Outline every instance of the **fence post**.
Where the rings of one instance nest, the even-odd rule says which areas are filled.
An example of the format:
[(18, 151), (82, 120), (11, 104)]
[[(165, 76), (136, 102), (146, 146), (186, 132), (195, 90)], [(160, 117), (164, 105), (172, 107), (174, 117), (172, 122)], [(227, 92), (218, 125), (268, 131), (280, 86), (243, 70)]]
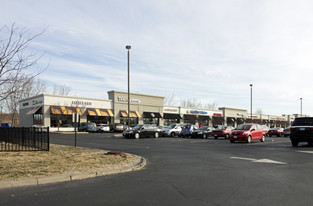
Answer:
[(50, 147), (49, 134), (49, 127), (47, 127), (47, 151), (50, 151)]

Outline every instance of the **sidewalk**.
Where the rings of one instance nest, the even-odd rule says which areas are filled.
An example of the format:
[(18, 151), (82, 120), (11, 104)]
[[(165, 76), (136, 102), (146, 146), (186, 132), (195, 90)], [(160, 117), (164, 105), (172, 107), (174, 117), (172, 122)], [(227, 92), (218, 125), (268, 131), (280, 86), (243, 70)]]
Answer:
[(28, 178), (17, 180), (6, 180), (0, 181), (0, 189), (17, 187), (24, 186), (30, 186), (50, 183), (54, 183), (67, 181), (78, 180), (89, 178), (94, 178), (100, 176), (115, 174), (129, 172), (139, 170), (146, 166), (146, 160), (142, 157), (138, 156), (136, 159), (129, 163), (118, 168), (102, 169), (95, 170), (91, 171), (78, 173), (64, 174), (52, 176), (45, 176)]

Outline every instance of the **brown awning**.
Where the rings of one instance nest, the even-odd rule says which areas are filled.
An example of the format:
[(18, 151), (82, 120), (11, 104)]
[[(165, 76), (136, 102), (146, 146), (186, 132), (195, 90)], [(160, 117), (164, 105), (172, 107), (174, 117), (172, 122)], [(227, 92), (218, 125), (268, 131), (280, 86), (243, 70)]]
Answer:
[(110, 117), (114, 116), (111, 110), (110, 109), (106, 109), (92, 108), (87, 108), (87, 112), (89, 116), (110, 116)]
[(50, 108), (51, 114), (55, 114), (72, 115), (74, 113), (79, 113), (77, 114), (82, 115), (81, 110), (79, 107), (75, 107), (59, 106), (51, 106)]
[[(132, 117), (136, 117), (134, 118), (139, 117), (140, 119), (141, 116), (138, 111), (130, 111), (129, 116)], [(120, 110), (120, 116), (123, 117), (128, 117), (128, 111), (126, 110)]]

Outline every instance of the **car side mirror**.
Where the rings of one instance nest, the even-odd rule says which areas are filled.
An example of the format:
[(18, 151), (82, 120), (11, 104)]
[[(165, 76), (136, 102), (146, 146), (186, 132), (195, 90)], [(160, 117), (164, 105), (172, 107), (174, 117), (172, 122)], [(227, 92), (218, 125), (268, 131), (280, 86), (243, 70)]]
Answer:
[(254, 129), (252, 129), (251, 132), (256, 130)]
[(142, 127), (141, 130), (142, 130), (146, 129)]

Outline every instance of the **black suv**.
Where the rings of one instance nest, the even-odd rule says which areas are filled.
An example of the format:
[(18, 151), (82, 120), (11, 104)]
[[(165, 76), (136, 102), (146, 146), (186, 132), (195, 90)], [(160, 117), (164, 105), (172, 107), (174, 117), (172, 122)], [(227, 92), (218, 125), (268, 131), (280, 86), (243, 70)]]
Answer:
[(159, 136), (162, 132), (163, 131), (156, 126), (157, 125), (147, 124), (137, 124), (133, 129), (127, 130), (124, 131), (123, 134), (124, 137), (133, 137), (137, 139), (139, 139), (139, 137), (148, 137), (152, 136), (153, 137), (158, 138)]
[(312, 145), (313, 143), (313, 117), (302, 117), (300, 118), (296, 118), (292, 124), (292, 125), (290, 128), (290, 139), (293, 147), (297, 147), (299, 144), (299, 142), (306, 142), (310, 145)]

